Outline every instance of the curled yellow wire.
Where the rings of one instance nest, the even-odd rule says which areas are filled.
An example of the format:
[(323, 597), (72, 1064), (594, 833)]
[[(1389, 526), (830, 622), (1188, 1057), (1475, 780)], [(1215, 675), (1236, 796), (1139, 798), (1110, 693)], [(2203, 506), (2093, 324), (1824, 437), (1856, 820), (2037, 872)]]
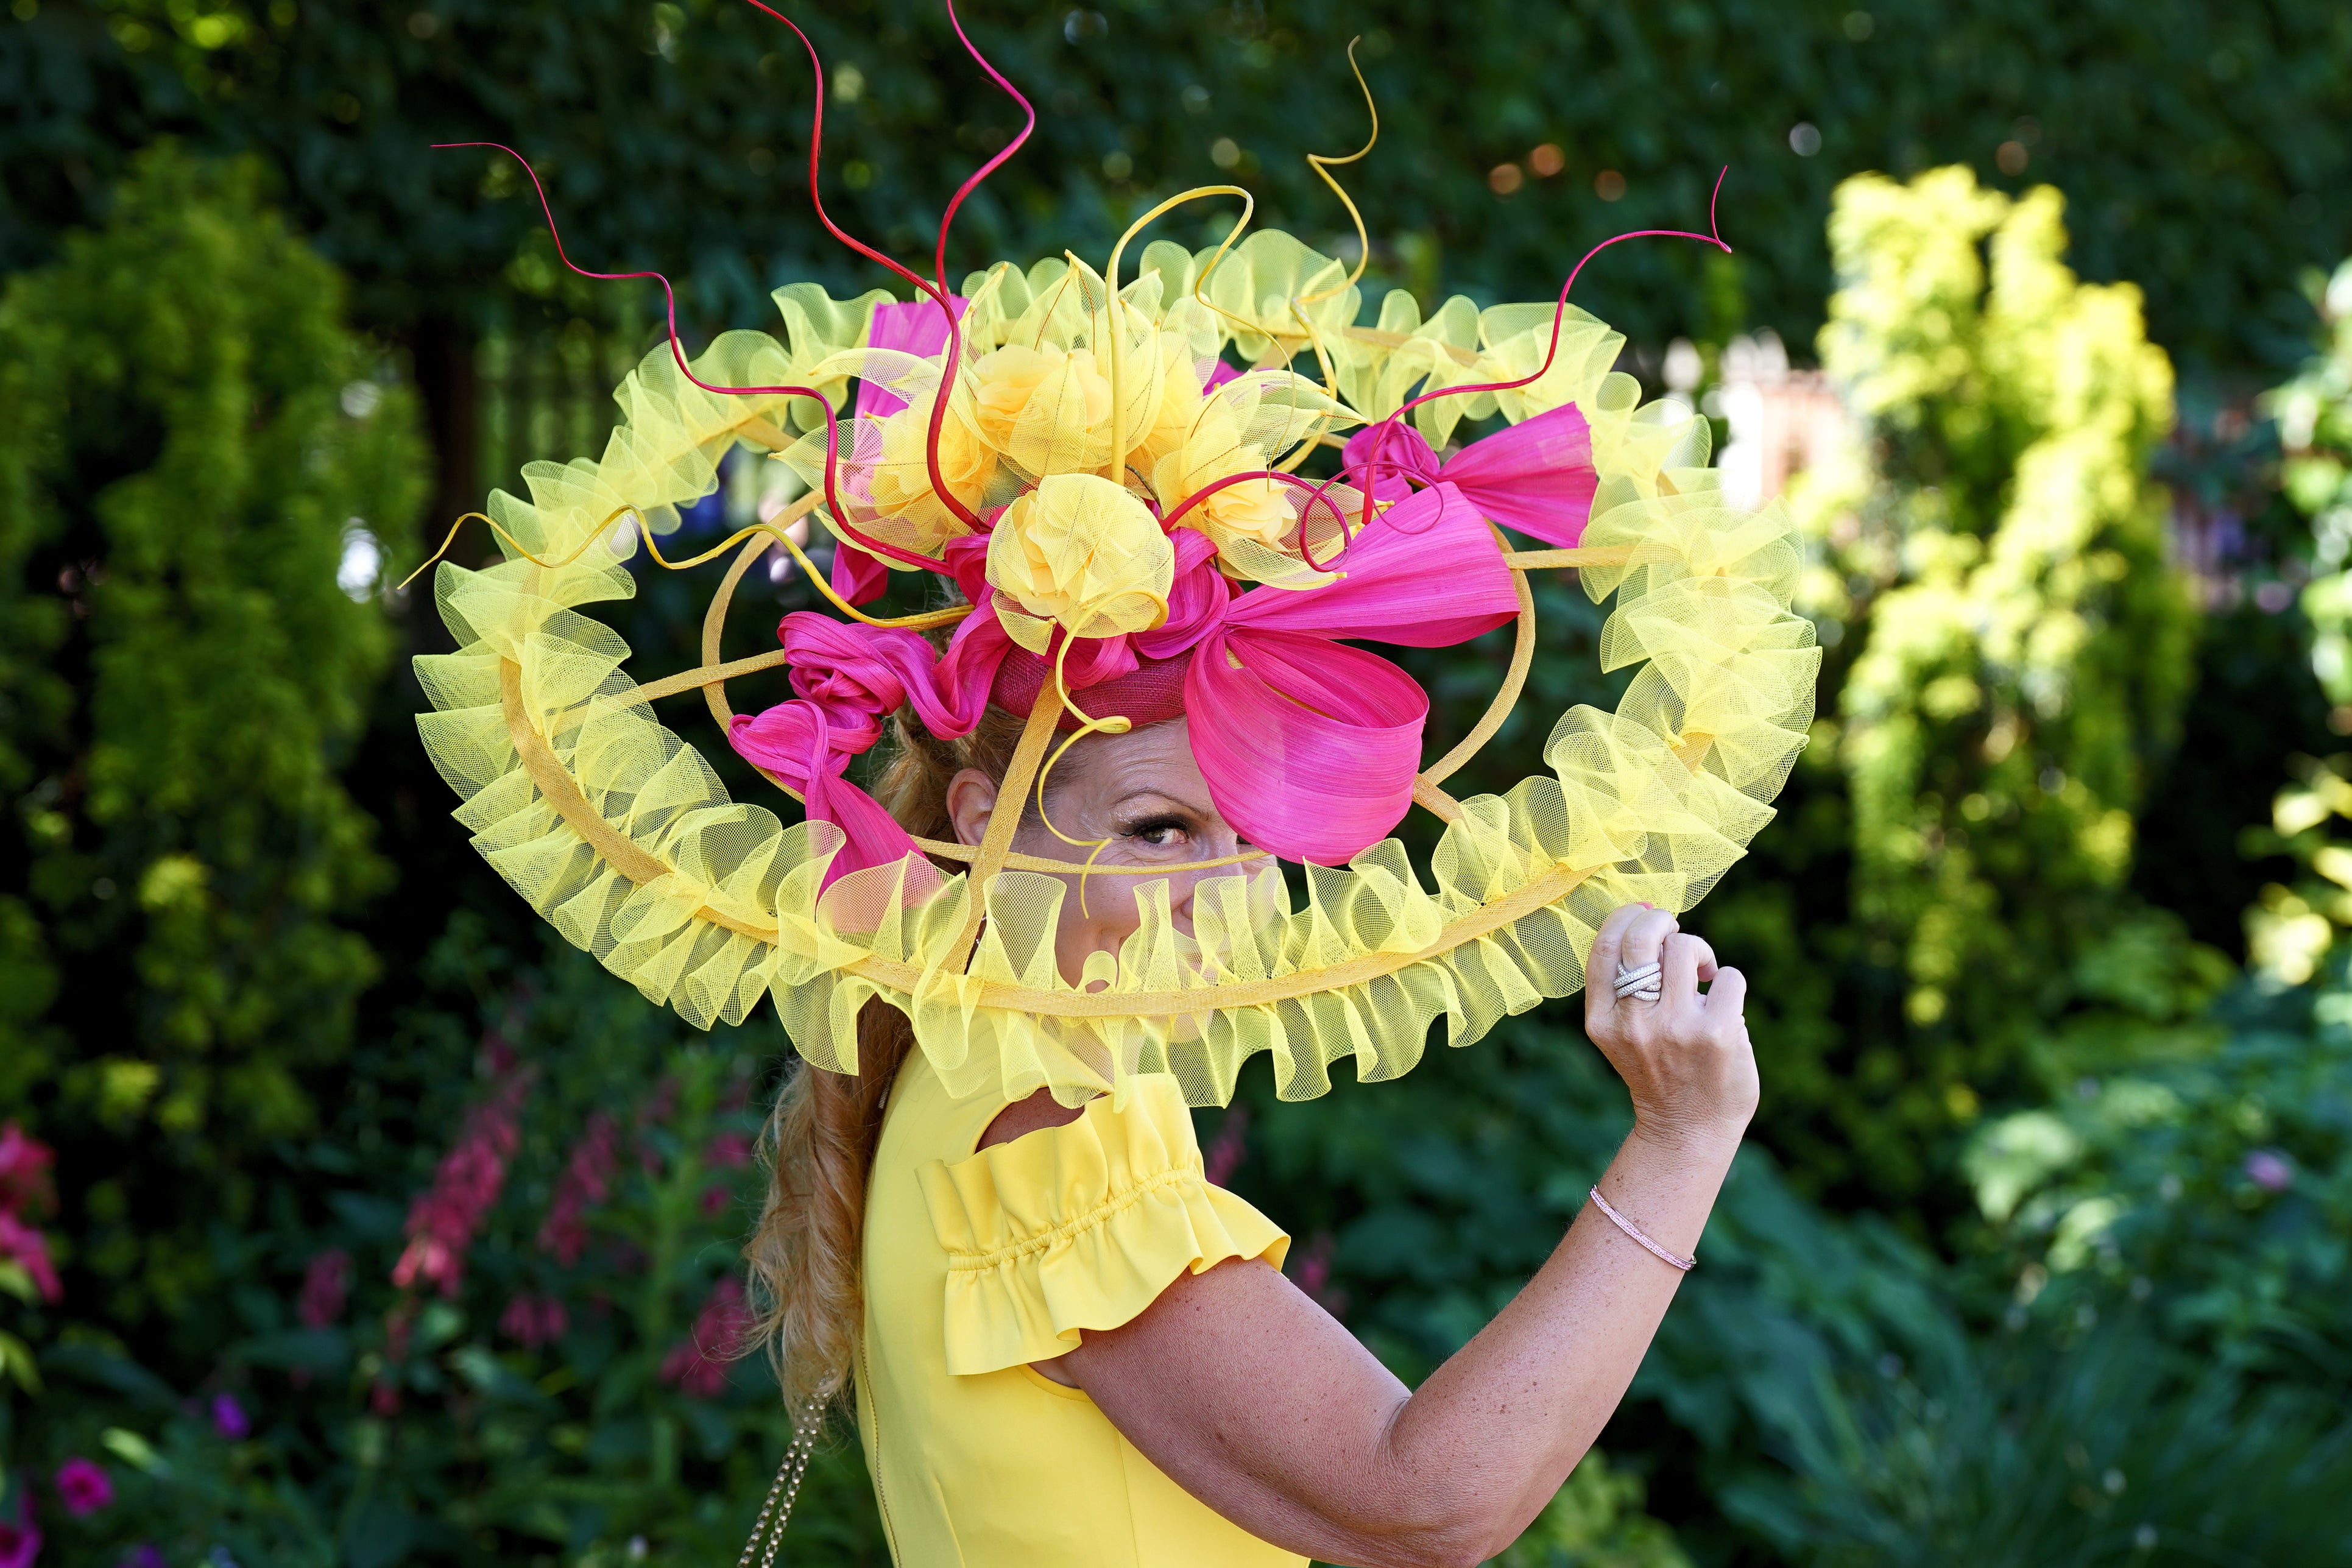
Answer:
[(1123, 420), (1120, 384), (1124, 336), (1118, 283), (1119, 266), (1125, 248), (1146, 226), (1175, 207), (1194, 199), (1214, 195), (1235, 195), (1242, 199), (1244, 208), (1196, 283), (1193, 296), (1213, 311), (1216, 308), (1200, 296), (1200, 288), (1242, 234), (1254, 215), (1254, 195), (1240, 186), (1226, 184), (1197, 186), (1164, 200), (1134, 221), (1122, 235), (1110, 254), (1105, 274), (1111, 324), (1108, 357), (1108, 378), (1111, 400), (1111, 451), (1109, 477), (1116, 479), (1125, 457)]
[[(613, 524), (625, 516), (637, 528), (651, 559), (667, 570), (680, 571), (706, 563), (754, 535), (765, 533), (782, 542), (824, 596), (851, 619), (871, 626), (920, 630), (954, 624), (972, 612), (968, 603), (898, 617), (878, 618), (866, 614), (844, 600), (812, 563), (803, 549), (777, 521), (787, 515), (745, 527), (700, 554), (675, 563), (662, 556), (655, 536), (639, 509), (625, 505), (609, 513), (569, 556), (550, 560), (533, 553), (493, 519), (478, 511), (468, 511), (456, 520), (438, 549), (397, 585), (404, 590), (429, 567), (446, 557), (464, 522), (478, 520), (518, 555), (544, 569), (572, 564), (593, 547), (604, 542)], [(812, 492), (810, 501), (791, 511), (793, 521), (815, 510), (814, 500), (820, 492)]]
[(1054, 751), (1038, 772), (1035, 788), (1040, 821), (1057, 837), (1075, 847), (1089, 847), (1089, 854), (1078, 872), (1081, 915), (1087, 915), (1087, 879), (1100, 853), (1112, 841), (1108, 838), (1090, 841), (1077, 839), (1066, 834), (1052, 822), (1045, 806), (1046, 782), (1055, 764), (1079, 741), (1093, 733), (1123, 734), (1133, 729), (1130, 719), (1115, 713), (1097, 720), (1077, 706), (1062, 679), (1067, 655), (1075, 640), (1066, 636), (1055, 659), (1055, 689), (1062, 706), (1080, 721), (1080, 727)]
[(1344, 156), (1307, 154), (1305, 159), (1332, 191), (1350, 216), (1359, 238), (1359, 257), (1353, 270), (1344, 281), (1320, 292), (1305, 295), (1294, 301), (1294, 309), (1335, 296), (1360, 281), (1369, 261), (1369, 236), (1360, 210), (1329, 170), (1362, 160), (1375, 148), (1379, 133), (1377, 105), (1354, 55), (1360, 37), (1350, 40), (1347, 51), (1349, 64), (1365, 98), (1370, 121), (1370, 132), (1366, 142), (1357, 153)]

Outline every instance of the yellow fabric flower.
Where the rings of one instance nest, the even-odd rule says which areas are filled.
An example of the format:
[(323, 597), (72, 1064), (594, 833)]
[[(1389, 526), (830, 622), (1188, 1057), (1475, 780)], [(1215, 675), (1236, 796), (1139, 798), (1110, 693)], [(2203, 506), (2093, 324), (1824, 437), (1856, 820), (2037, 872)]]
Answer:
[(1032, 477), (1098, 470), (1109, 461), (1111, 395), (1108, 377), (1089, 349), (1066, 350), (1012, 344), (983, 356), (971, 368), (972, 396), (980, 437)]
[(1161, 459), (1182, 447), (1202, 413), (1205, 393), (1189, 342), (1175, 334), (1163, 332), (1158, 335), (1156, 346), (1160, 364), (1160, 397), (1148, 426), (1128, 432), (1134, 444), (1126, 457), (1127, 467), (1149, 479)]
[[(903, 529), (875, 528), (876, 536), (935, 556), (949, 540), (971, 531), (933, 490), (926, 459), (932, 400), (924, 397), (881, 421), (881, 451), (869, 475), (869, 490), (880, 516), (904, 525)], [(985, 493), (999, 467), (998, 457), (952, 406), (940, 427), (939, 451), (940, 476), (950, 494), (974, 514), (982, 510)]]
[(1174, 551), (1143, 501), (1097, 474), (1051, 475), (1009, 506), (995, 523), (987, 557), (986, 576), (997, 591), (997, 616), (1016, 642), (1034, 652), (1045, 652), (1055, 623), (1076, 637), (1098, 637), (1149, 629), (1164, 622), (1174, 574)]

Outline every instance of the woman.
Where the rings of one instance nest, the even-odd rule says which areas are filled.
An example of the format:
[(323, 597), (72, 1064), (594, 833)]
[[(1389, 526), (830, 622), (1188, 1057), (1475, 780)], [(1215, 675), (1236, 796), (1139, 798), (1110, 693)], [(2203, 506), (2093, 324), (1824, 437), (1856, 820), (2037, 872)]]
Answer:
[[(804, 1454), (825, 1406), (854, 1401), (885, 1527), (901, 1564), (1454, 1563), (1490, 1557), (1545, 1505), (1620, 1399), (1690, 1257), (1758, 1093), (1738, 975), (1675, 924), (1760, 828), (1810, 723), (1818, 651), (1790, 601), (1801, 559), (1786, 519), (1738, 512), (1707, 467), (1706, 423), (1612, 370), (1624, 340), (1565, 303), (1422, 309), (1400, 289), (1363, 321), (1355, 270), (1275, 231), (1197, 252), (1160, 240), (1122, 281), (1126, 246), (1171, 201), (1139, 221), (1100, 272), (1066, 257), (946, 280), (944, 218), (931, 279), (888, 262), (920, 297), (835, 301), (809, 284), (779, 290), (785, 334), (726, 333), (691, 364), (674, 339), (630, 376), (604, 458), (525, 469), (530, 498), (491, 497), (506, 562), (474, 573), (444, 563), (435, 595), (459, 651), (417, 661), (436, 710), (419, 726), (486, 858), (567, 937), (690, 1022), (740, 1021), (772, 999), (803, 1062), (777, 1110), (773, 1189), (750, 1254)], [(1629, 1085), (1636, 1126), (1550, 1261), (1487, 1329), (1412, 1394), (1278, 1272), (1287, 1239), (1265, 1215), (1205, 1183), (1187, 1107), (1227, 1102), (1251, 1058), (1266, 1055), (1284, 1100), (1320, 1094), (1343, 1060), (1367, 1083), (1406, 1075), (1438, 1019), (1465, 1046), (1502, 1017), (1586, 986), (1588, 1032)], [(582, 608), (635, 591), (621, 554), (715, 486), (730, 448), (777, 456), (810, 487), (794, 512), (755, 528), (709, 610), (700, 668), (642, 687), (622, 671), (629, 650)], [(1499, 796), (1452, 797), (1443, 784), (1509, 717), (1538, 636), (1528, 574), (1560, 567), (1614, 608), (1600, 641), (1603, 668), (1635, 670), (1614, 712), (1575, 707), (1550, 730), (1540, 773)], [(1444, 647), (1517, 623), (1496, 701), (1451, 752), (1423, 756), (1428, 698), (1402, 668), (1355, 643)], [(732, 588), (772, 542), (786, 546), (836, 612), (787, 615), (777, 653), (730, 662), (719, 650)], [(801, 823), (738, 802), (650, 705), (699, 689), (738, 752), (800, 802)], [(946, 607), (887, 619), (868, 611), (894, 573), (953, 589)], [(728, 710), (727, 680), (783, 666), (794, 695), (754, 715)], [(1416, 807), (1444, 824), (1424, 867), (1388, 835)], [(821, 576), (788, 529), (813, 511), (835, 539)], [(898, 741), (867, 795), (847, 770), (888, 731)], [(1500, 427), (1457, 446), (1465, 418)]]
[[(1012, 1106), (952, 1101), (912, 1044), (902, 1015), (869, 1003), (859, 1077), (803, 1069), (780, 1111), (776, 1180), (751, 1257), (780, 1313), (782, 1351), (802, 1387), (855, 1375), (862, 1435), (894, 1552), (900, 1563), (1236, 1563), (1318, 1561), (1381, 1565), (1478, 1563), (1502, 1551), (1550, 1500), (1616, 1407), (1682, 1275), (1590, 1205), (1514, 1303), (1412, 1393), (1277, 1268), (1287, 1238), (1244, 1203), (1206, 1184), (1181, 1094), (1157, 1085), (1120, 1112), (1107, 1099), (1067, 1109), (1044, 1089)], [(1629, 904), (1602, 924), (1590, 960), (1600, 973), (1664, 965), (1656, 1001), (1588, 990), (1587, 1029), (1632, 1090), (1636, 1125), (1599, 1185), (1601, 1196), (1661, 1247), (1690, 1255), (1757, 1100), (1757, 1075), (1741, 1011), (1746, 982), (1663, 911)], [(1099, 862), (1140, 867), (1230, 857), (1240, 846), (1204, 785), (1181, 718), (1079, 742), (1055, 773), (1045, 812), (1072, 839), (1109, 841)], [(967, 742), (941, 742), (901, 713), (898, 748), (877, 791), (908, 831), (978, 845), (995, 809), (1014, 719), (1001, 710)], [(1075, 974), (1087, 951), (1115, 951), (1135, 925), (1108, 898), (1063, 904), (1061, 967)], [(1015, 847), (1047, 858), (1059, 843), (1033, 805)], [(1200, 877), (1171, 877), (1180, 922)], [(1118, 1252), (1115, 1271), (1089, 1255)]]

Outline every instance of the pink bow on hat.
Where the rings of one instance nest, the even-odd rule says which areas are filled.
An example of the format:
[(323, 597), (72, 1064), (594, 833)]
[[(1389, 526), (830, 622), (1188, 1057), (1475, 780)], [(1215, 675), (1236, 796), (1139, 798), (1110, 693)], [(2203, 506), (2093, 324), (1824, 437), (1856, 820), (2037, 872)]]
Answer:
[(1244, 839), (1284, 858), (1339, 865), (1388, 835), (1410, 808), (1429, 700), (1416, 681), (1387, 659), (1334, 639), (1354, 638), (1414, 647), (1447, 647), (1509, 622), (1517, 613), (1516, 584), (1490, 530), (1453, 483), (1442, 481), (1383, 512), (1357, 534), (1337, 563), (1340, 580), (1306, 592), (1260, 586), (1219, 606), (1193, 650), (1184, 690), (1193, 753), (1219, 810)]
[(1576, 405), (1566, 405), (1472, 442), (1443, 463), (1419, 430), (1399, 421), (1384, 421), (1361, 430), (1348, 441), (1342, 454), (1343, 468), (1354, 481), (1382, 501), (1400, 500), (1411, 490), (1407, 480), (1425, 486), (1449, 480), (1486, 518), (1549, 543), (1572, 549), (1587, 525), (1598, 479), (1591, 458), (1590, 425)]

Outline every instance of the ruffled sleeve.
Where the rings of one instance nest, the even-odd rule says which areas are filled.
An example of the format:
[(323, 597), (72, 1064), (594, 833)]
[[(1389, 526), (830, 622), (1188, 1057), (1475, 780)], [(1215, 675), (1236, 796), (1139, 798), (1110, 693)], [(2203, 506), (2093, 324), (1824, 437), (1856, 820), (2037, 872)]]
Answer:
[(1115, 1328), (1133, 1319), (1183, 1271), (1198, 1273), (1229, 1258), (1262, 1258), (1279, 1267), (1289, 1237), (1251, 1205), (1207, 1182), (1183, 1093), (1172, 1075), (1142, 1075), (1133, 1079), (1124, 1110), (1098, 1098), (1075, 1121), (990, 1148), (957, 1163), (933, 1162), (919, 1173), (935, 1234), (946, 1253), (945, 1347), (948, 1370), (958, 1376), (987, 1373), (1059, 1355), (1080, 1343), (1080, 1331)]

